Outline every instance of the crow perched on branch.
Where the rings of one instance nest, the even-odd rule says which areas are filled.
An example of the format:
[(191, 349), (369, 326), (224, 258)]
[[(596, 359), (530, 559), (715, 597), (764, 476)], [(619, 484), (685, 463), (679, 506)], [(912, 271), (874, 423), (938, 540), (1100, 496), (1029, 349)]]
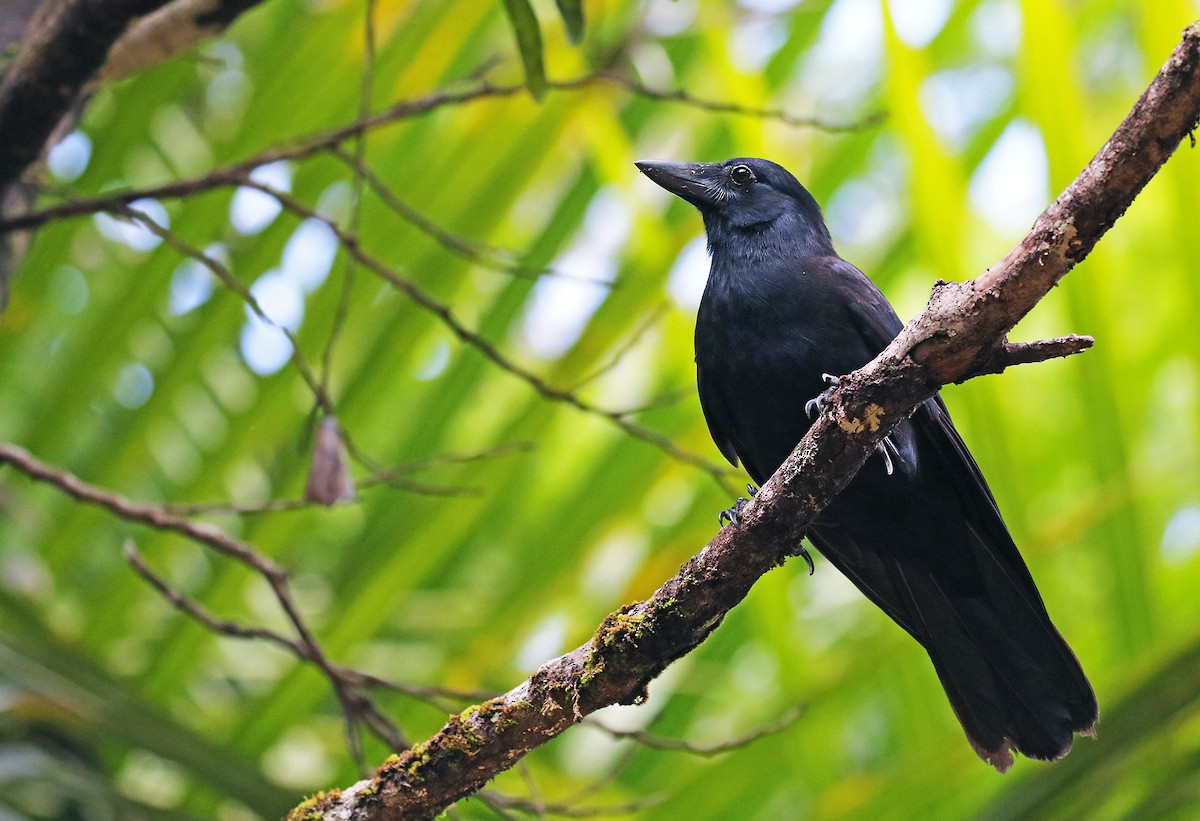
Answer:
[[(847, 487), (810, 526), (807, 536), (823, 555), (926, 649), (974, 751), (1003, 773), (1013, 764), (1012, 749), (1034, 759), (1053, 760), (1068, 753), (1075, 733), (1092, 734), (1098, 713), (1095, 695), (1074, 654), (1054, 626), (979, 469), (958, 434), (940, 397), (933, 397), (895, 429)], [(713, 262), (698, 314), (695, 341), (699, 396), (712, 437), (723, 455), (736, 465), (740, 459), (755, 482), (764, 483), (804, 437), (828, 384), (871, 361), (904, 327), (883, 294), (861, 271), (838, 256), (816, 200), (785, 168), (767, 160), (744, 158), (718, 163), (640, 162), (636, 166), (655, 183), (700, 209)], [(736, 520), (737, 506), (723, 514)]]

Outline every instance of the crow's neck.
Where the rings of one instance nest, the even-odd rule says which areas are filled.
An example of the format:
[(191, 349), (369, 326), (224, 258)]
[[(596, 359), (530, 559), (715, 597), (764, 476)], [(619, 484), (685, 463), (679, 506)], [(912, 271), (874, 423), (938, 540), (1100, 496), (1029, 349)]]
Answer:
[(751, 265), (757, 267), (767, 263), (779, 263), (812, 257), (836, 255), (829, 232), (819, 214), (815, 217), (785, 212), (769, 222), (748, 226), (736, 226), (718, 216), (705, 216), (708, 249), (712, 257), (714, 272), (727, 266)]

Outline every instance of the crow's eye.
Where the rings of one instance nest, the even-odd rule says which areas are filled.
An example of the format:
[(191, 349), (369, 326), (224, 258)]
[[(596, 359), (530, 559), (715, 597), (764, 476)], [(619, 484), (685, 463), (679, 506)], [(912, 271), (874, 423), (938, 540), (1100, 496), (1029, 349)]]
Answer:
[(731, 180), (736, 184), (740, 186), (745, 185), (754, 180), (754, 174), (748, 166), (744, 165), (737, 165), (731, 170), (730, 175)]

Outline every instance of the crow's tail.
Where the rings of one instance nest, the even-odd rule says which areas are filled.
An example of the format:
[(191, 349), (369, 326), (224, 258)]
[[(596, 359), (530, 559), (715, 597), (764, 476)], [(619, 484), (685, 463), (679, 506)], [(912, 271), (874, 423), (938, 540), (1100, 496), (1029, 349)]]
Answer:
[(1011, 569), (972, 528), (969, 535), (980, 576), (969, 593), (940, 583), (937, 573), (857, 548), (835, 529), (818, 528), (810, 535), (822, 552), (868, 596), (921, 643), (928, 651), (952, 706), (974, 749), (983, 759), (1003, 773), (1012, 765), (1014, 748), (1027, 757), (1044, 760), (1058, 759), (1070, 750), (1074, 733), (1092, 735), (1098, 712), (1096, 699), (1076, 657), (1050, 620), (1040, 600), (1025, 579), (1015, 578)]

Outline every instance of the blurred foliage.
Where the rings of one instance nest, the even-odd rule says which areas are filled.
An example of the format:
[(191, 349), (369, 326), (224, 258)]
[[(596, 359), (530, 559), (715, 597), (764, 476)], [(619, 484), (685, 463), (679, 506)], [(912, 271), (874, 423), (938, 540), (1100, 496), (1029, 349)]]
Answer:
[[(456, 255), (364, 193), (357, 230), (369, 250), (453, 306), (458, 316), (547, 381), (608, 409), (651, 405), (636, 420), (717, 461), (695, 398), (690, 335), (705, 263), (698, 215), (635, 174), (633, 159), (767, 156), (788, 165), (824, 204), (839, 250), (874, 277), (906, 318), (921, 307), (934, 280), (968, 278), (998, 259), (1108, 136), (1198, 12), (1195, 1), (987, 0), (980, 2), (592, 0), (582, 41), (571, 46), (566, 27), (580, 3), (377, 0), (373, 107), (467, 83), (484, 65), (495, 81), (536, 81), (530, 53), (522, 65), (505, 8), (540, 17), (516, 24), (552, 82), (607, 67), (661, 89), (847, 123), (885, 111), (883, 123), (836, 133), (646, 98), (611, 84), (473, 102), (376, 130), (366, 140), (366, 163), (409, 204), (447, 230), (568, 276), (515, 276)], [(790, 728), (713, 759), (637, 747), (583, 726), (529, 757), (528, 773), (548, 800), (603, 780), (588, 802), (607, 806), (659, 796), (643, 818), (1194, 818), (1200, 807), (1200, 349), (1194, 331), (1200, 308), (1200, 161), (1185, 145), (1097, 249), (1017, 330), (1021, 338), (1078, 331), (1098, 338), (1092, 352), (947, 389), (945, 398), (990, 482), (1058, 625), (1081, 657), (1102, 701), (1099, 733), (1056, 766), (1024, 761), (1002, 779), (970, 751), (922, 650), (821, 561), (811, 579), (797, 562), (767, 576), (713, 637), (653, 685), (646, 706), (606, 711), (606, 723), (709, 744), (755, 729), (801, 703), (806, 711)], [(466, 463), (438, 462), (410, 478), (475, 494), (437, 497), (374, 486), (349, 506), (211, 519), (291, 568), (305, 612), (333, 658), (405, 682), (504, 691), (545, 659), (585, 641), (610, 609), (649, 593), (710, 537), (730, 496), (707, 475), (597, 417), (545, 398), (453, 337), (438, 320), (365, 270), (357, 271), (329, 383), (341, 424), (376, 462), (388, 465), (527, 442), (533, 447)], [(179, 538), (121, 522), (7, 470), (0, 481), (0, 816), (49, 818), (277, 818), (305, 792), (357, 780), (328, 682), (272, 647), (217, 637), (175, 611), (128, 569), (119, 546), (129, 536), (170, 582), (225, 618), (280, 626), (263, 581)], [(302, 494), (311, 443), (312, 395), (240, 299), (167, 244), (107, 217), (58, 221), (42, 230), (16, 273), (0, 334), (0, 436), (97, 484), (145, 501), (253, 503)], [(273, 0), (243, 17), (220, 41), (96, 94), (79, 129), (51, 161), (51, 189), (87, 194), (187, 177), (356, 117), (364, 62), (363, 1)], [(276, 315), (289, 317), (308, 360), (320, 362), (349, 266), (321, 231), (240, 192), (224, 189), (157, 205), (175, 233), (221, 257)], [(346, 166), (322, 156), (269, 171), (300, 200), (348, 221), (356, 188)], [(445, 713), (397, 694), (382, 701), (414, 740), (440, 727)], [(527, 795), (527, 780), (514, 771), (494, 786)], [(472, 799), (458, 817), (495, 817)]]

